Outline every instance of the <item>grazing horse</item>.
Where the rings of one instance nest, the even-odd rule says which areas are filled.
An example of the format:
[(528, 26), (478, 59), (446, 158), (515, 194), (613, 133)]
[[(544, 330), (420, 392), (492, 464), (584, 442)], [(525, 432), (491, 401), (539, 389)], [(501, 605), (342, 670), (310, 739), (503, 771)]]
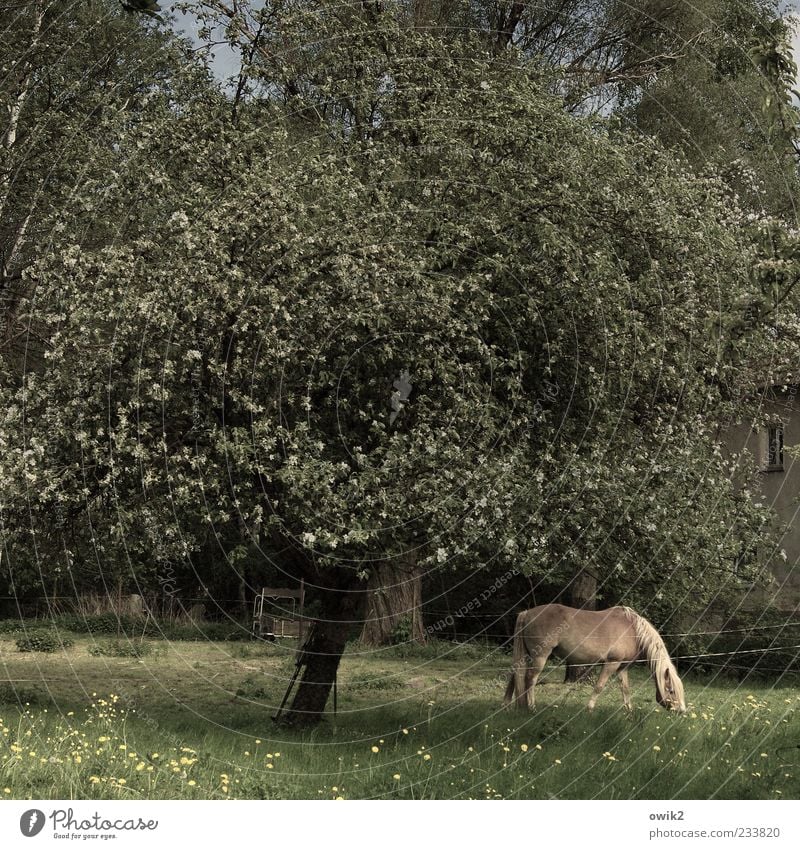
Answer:
[(656, 685), (656, 701), (666, 708), (686, 712), (683, 686), (660, 635), (650, 623), (630, 608), (616, 607), (601, 611), (577, 609), (558, 604), (546, 604), (521, 612), (516, 621), (513, 647), (513, 670), (506, 690), (505, 701), (507, 705), (514, 701), (521, 708), (533, 707), (535, 703), (534, 688), (551, 652), (571, 664), (599, 664), (603, 666), (587, 707), (592, 710), (610, 676), (619, 673), (624, 707), (630, 710), (631, 706), (627, 669), (635, 661), (643, 659), (648, 663)]

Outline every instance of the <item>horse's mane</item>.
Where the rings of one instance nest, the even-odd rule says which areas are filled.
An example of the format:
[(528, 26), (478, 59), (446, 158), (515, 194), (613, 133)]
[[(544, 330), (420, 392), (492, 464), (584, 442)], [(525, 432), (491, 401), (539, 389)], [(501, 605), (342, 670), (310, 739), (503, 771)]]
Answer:
[(665, 644), (661, 636), (652, 624), (629, 607), (621, 607), (625, 614), (635, 627), (635, 633), (637, 644), (647, 660), (650, 669), (662, 696), (666, 693), (666, 676), (668, 672), (672, 687), (680, 704), (684, 705), (684, 689), (675, 667), (671, 660)]

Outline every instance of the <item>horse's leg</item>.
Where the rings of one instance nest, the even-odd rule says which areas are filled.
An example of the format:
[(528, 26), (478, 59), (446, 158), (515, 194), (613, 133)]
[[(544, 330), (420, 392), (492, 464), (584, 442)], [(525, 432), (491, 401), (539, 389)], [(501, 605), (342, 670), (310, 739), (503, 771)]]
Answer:
[(589, 710), (593, 710), (599, 695), (605, 686), (610, 676), (617, 672), (621, 664), (617, 662), (606, 662), (599, 676), (592, 695), (587, 706)]
[(512, 671), (509, 677), (505, 693), (504, 700), (504, 705), (506, 706), (510, 705), (513, 700), (514, 696), (515, 686), (515, 673), (516, 672)]
[(527, 708), (526, 685), (528, 662), (527, 652), (524, 650), (521, 656), (515, 656), (513, 666), (512, 678), (507, 689), (507, 693), (511, 693), (516, 702), (518, 708)]
[(548, 650), (532, 658), (531, 665), (527, 668), (525, 684), (527, 697), (527, 706), (531, 709), (535, 707), (535, 687), (539, 677), (546, 663), (550, 653)]
[(630, 696), (629, 680), (628, 677), (627, 667), (622, 667), (619, 672), (619, 678), (621, 687), (624, 706), (628, 711), (632, 710), (632, 706)]

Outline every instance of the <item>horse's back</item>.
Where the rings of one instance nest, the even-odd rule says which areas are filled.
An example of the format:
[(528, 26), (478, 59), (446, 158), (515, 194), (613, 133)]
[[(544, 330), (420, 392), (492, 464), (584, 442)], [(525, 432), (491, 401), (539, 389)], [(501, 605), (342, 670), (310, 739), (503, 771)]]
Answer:
[(638, 647), (635, 634), (635, 627), (627, 610), (619, 607), (598, 611), (572, 608), (558, 604), (549, 604), (535, 607), (523, 612), (518, 619), (518, 627), (522, 626), (528, 651), (538, 654), (552, 652), (561, 657), (575, 662), (590, 663), (612, 661), (632, 661), (638, 656)]

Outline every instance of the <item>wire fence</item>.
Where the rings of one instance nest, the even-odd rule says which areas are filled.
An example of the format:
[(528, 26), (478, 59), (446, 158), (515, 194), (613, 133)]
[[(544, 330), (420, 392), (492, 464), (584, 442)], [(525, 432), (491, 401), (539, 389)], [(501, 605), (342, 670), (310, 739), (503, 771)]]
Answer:
[[(439, 616), (451, 621), (435, 631), (440, 634), (464, 643), (474, 642), (480, 639), (499, 640), (502, 647), (513, 641), (513, 632), (489, 630), (505, 617), (513, 615), (511, 611), (501, 614), (469, 612), (461, 613), (426, 608), (422, 605), (422, 616)], [(660, 636), (670, 638), (715, 637), (738, 634), (749, 635), (779, 629), (790, 629), (800, 626), (800, 620), (788, 619), (780, 623), (758, 624), (742, 627), (700, 631), (674, 632), (664, 632)], [(673, 655), (672, 660), (702, 660), (743, 655), (759, 655), (800, 650), (800, 644), (732, 649), (723, 651)], [(226, 604), (241, 604), (241, 599), (220, 599), (207, 597), (180, 598), (180, 606), (189, 608), (192, 604), (204, 603), (219, 606)], [(35, 597), (24, 601), (27, 606), (39, 603), (49, 606), (56, 602), (70, 601), (77, 604), (80, 600), (73, 596)], [(486, 627), (471, 631), (458, 631), (453, 627), (456, 622), (467, 620), (487, 620), (492, 620)], [(738, 666), (727, 664), (707, 664), (728, 668), (751, 669), (751, 666)], [(783, 669), (759, 667), (759, 671), (785, 673), (787, 668)], [(19, 598), (12, 596), (0, 596), (0, 601), (13, 601), (19, 603)], [(575, 667), (593, 666), (597, 664), (569, 664)], [(426, 630), (429, 636), (434, 636), (430, 625)], [(644, 659), (634, 663), (648, 663)], [(115, 599), (108, 598), (112, 605)], [(112, 608), (109, 613), (115, 612)]]

